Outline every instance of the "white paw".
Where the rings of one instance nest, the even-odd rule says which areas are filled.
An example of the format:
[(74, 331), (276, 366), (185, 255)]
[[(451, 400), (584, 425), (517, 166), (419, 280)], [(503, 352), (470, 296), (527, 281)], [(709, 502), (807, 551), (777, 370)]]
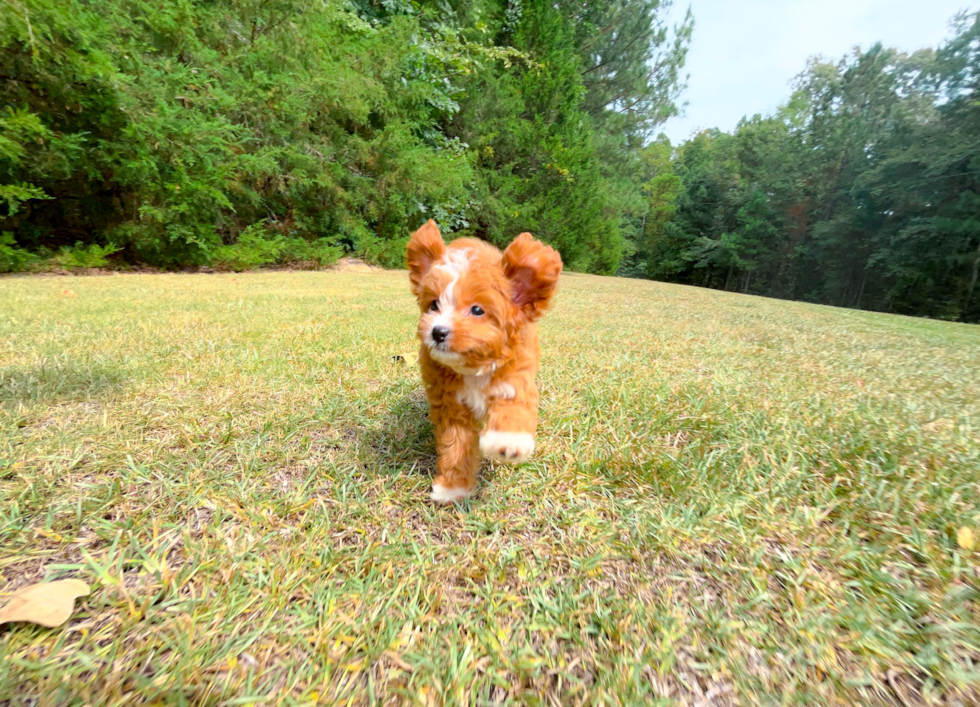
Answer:
[(444, 504), (452, 503), (470, 496), (475, 492), (475, 488), (471, 489), (446, 487), (440, 484), (433, 484), (431, 498), (434, 502)]
[(521, 463), (527, 460), (534, 450), (534, 438), (531, 434), (523, 432), (505, 432), (493, 430), (487, 430), (481, 435), (479, 444), (481, 452), (485, 457), (508, 463)]

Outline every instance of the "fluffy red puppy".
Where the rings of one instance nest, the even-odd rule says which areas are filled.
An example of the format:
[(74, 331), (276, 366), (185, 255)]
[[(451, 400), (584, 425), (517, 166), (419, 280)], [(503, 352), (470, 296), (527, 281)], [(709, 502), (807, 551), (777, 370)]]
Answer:
[(438, 455), (438, 473), (433, 482), (432, 500), (450, 504), (475, 492), (481, 455), (501, 461), (516, 463), (525, 461), (533, 451), (539, 400), (535, 380), (540, 354), (536, 321), (542, 316), (555, 291), (563, 265), (558, 252), (524, 232), (502, 252), (479, 239), (462, 238), (445, 245), (435, 221), (430, 220), (412, 235), (406, 251), (411, 283), (422, 313), (417, 331), (421, 341), (420, 364), (435, 430)]

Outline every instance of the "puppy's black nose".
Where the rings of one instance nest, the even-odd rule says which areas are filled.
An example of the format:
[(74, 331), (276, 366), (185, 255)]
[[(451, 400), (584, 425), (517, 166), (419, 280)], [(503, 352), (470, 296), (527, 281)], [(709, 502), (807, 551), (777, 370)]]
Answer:
[(450, 332), (449, 328), (441, 325), (433, 327), (431, 334), (433, 339), (435, 343), (440, 344), (449, 336)]

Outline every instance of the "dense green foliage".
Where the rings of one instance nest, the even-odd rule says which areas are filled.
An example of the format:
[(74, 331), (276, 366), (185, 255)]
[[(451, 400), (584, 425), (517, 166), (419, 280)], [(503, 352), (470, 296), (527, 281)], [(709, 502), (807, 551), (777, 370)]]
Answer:
[(168, 268), (203, 265), (238, 270), (291, 261), (326, 266), (347, 251), (383, 265), (400, 265), (406, 234), (430, 216), (453, 234), (479, 236), (500, 245), (526, 229), (558, 247), (570, 270), (633, 275), (779, 297), (968, 321), (980, 321), (980, 14), (957, 17), (955, 37), (940, 47), (907, 55), (878, 45), (833, 63), (814, 59), (800, 77), (791, 99), (772, 116), (744, 119), (731, 134), (708, 130), (677, 146), (650, 138), (675, 109), (692, 18), (670, 31), (663, 20), (670, 3), (657, 0), (456, 0), (219, 0), (215, 2), (118, 0), (11, 0), (0, 11), (0, 273), (34, 267), (42, 260), (67, 268), (135, 261)]
[(661, 144), (648, 148), (659, 162), (647, 189), (652, 206), (633, 266), (648, 277), (823, 303), (969, 321), (980, 321), (980, 293), (977, 288), (980, 265), (980, 13), (956, 18), (956, 36), (941, 48), (905, 55), (878, 45), (833, 64), (814, 60), (799, 79), (793, 98), (774, 115), (743, 120), (731, 135), (714, 130), (699, 133), (672, 153)]
[(438, 1), (162, 0), (10, 0), (0, 11), (0, 229), (8, 234), (0, 246), (0, 269), (19, 269), (35, 253), (92, 244), (120, 249), (115, 257), (167, 267), (210, 264), (238, 269), (291, 259), (327, 262), (346, 250), (387, 265), (401, 263), (405, 236), (424, 219), (434, 216), (446, 229), (503, 242), (528, 229), (559, 247), (571, 268), (614, 273), (631, 237), (631, 218), (646, 208), (636, 179), (637, 149), (650, 129), (672, 113), (691, 22), (668, 34), (660, 0), (572, 1)]

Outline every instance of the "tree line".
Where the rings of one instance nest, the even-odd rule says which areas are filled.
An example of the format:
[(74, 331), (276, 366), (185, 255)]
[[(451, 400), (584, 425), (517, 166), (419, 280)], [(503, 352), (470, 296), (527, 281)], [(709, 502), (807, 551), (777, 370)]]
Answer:
[(834, 62), (813, 60), (799, 78), (789, 101), (773, 115), (743, 120), (731, 134), (709, 129), (676, 146), (653, 135), (677, 110), (693, 17), (669, 24), (669, 0), (210, 0), (10, 0), (0, 7), (0, 271), (26, 269), (53, 261), (65, 266), (139, 262), (168, 269), (205, 265), (242, 269), (275, 262), (329, 263), (346, 251), (383, 265), (401, 265), (407, 234), (430, 216), (452, 233), (478, 236), (499, 245), (528, 229), (558, 248), (570, 270), (653, 278), (765, 295), (967, 321), (980, 320), (980, 191), (980, 32), (977, 13), (956, 18), (955, 36), (940, 47), (907, 55), (878, 46)]
[(729, 290), (843, 306), (974, 322), (980, 321), (980, 14), (965, 14), (954, 19), (954, 37), (938, 48), (906, 54), (877, 45), (834, 62), (814, 58), (798, 78), (791, 99), (771, 116), (743, 119), (734, 131), (704, 130), (675, 149), (661, 140), (643, 149), (649, 176), (644, 186), (650, 205), (631, 268), (643, 276)]

